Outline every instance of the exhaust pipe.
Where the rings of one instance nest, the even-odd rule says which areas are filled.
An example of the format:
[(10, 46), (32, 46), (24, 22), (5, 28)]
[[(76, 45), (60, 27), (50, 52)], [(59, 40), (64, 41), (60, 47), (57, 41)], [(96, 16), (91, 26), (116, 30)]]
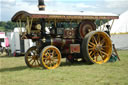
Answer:
[(44, 0), (38, 0), (38, 5), (39, 11), (44, 11), (45, 9), (45, 7)]

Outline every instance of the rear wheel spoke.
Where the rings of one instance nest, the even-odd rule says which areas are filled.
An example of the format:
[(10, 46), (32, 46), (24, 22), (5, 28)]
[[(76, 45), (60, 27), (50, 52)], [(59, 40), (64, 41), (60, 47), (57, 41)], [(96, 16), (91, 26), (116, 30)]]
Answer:
[(95, 46), (96, 44), (92, 42), (89, 42), (90, 45)]
[(103, 38), (100, 43), (102, 44), (100, 45), (104, 45), (105, 41), (105, 39)]
[(105, 52), (101, 51), (100, 51), (101, 53), (107, 56), (109, 55)]
[(96, 45), (97, 43), (96, 38), (93, 36), (93, 38)]
[(94, 50), (94, 48), (87, 48), (90, 50)]
[(97, 55), (95, 60), (98, 61), (98, 57)]
[[(88, 63), (96, 63), (101, 64), (107, 62), (110, 58), (110, 57), (112, 50), (112, 45), (111, 41), (109, 37), (105, 32), (97, 31), (92, 31), (94, 32), (90, 32), (84, 39), (84, 43), (82, 43), (82, 50), (83, 52), (85, 51), (86, 53), (82, 53), (84, 54), (83, 55)], [(89, 46), (86, 46), (87, 45)], [(86, 50), (87, 49), (89, 50)]]
[(99, 52), (99, 54), (102, 60), (104, 60), (104, 58), (101, 52)]

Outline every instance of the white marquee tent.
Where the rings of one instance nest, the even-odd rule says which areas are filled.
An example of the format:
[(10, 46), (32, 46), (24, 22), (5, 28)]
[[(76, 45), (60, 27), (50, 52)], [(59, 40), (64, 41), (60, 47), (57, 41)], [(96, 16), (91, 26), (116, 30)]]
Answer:
[(117, 49), (124, 49), (122, 50), (128, 49), (128, 9), (127, 11), (123, 13), (120, 15), (118, 20), (115, 20), (112, 28), (111, 31), (112, 36), (111, 37), (112, 41), (115, 45)]
[[(111, 30), (111, 34), (128, 34), (128, 9), (126, 12), (122, 13), (119, 17), (119, 19), (115, 20)], [(110, 23), (112, 22), (111, 20)]]
[[(116, 48), (119, 49), (124, 49), (122, 50), (128, 49), (128, 10), (126, 11), (119, 16), (119, 19), (114, 20), (114, 22), (111, 29), (110, 34), (111, 32), (111, 39), (113, 44), (115, 44)], [(101, 27), (101, 30), (105, 30), (107, 29), (102, 26), (104, 26), (103, 24)], [(110, 24), (111, 25), (113, 21), (112, 19), (111, 21), (110, 21), (107, 23), (105, 25), (108, 24)], [(99, 28), (98, 31), (100, 28), (99, 26)]]

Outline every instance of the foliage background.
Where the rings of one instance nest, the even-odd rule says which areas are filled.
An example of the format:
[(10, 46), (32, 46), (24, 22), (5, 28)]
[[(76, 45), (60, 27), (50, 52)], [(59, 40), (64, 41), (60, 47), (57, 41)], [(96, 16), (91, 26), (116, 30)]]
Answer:
[(16, 27), (16, 23), (10, 21), (4, 22), (6, 21), (0, 21), (0, 31), (5, 31), (3, 32), (11, 31)]

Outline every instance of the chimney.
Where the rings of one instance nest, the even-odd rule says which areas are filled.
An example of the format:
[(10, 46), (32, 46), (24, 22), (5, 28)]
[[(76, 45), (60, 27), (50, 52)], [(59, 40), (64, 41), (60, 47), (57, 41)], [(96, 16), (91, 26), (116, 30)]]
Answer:
[(39, 11), (44, 11), (45, 9), (45, 7), (44, 0), (38, 0), (38, 5)]

